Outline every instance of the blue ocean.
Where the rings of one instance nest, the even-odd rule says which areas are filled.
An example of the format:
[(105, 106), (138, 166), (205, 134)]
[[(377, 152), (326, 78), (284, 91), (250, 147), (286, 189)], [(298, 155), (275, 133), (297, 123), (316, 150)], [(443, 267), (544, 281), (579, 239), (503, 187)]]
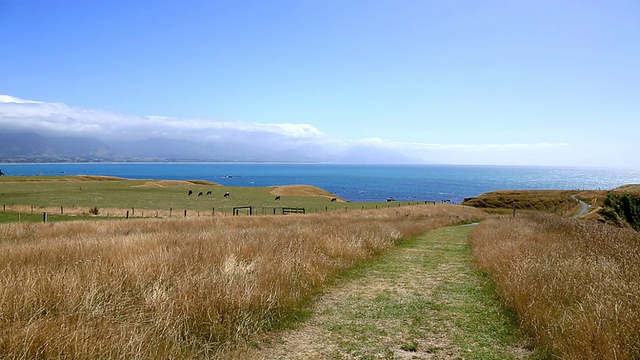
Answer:
[(9, 176), (16, 175), (104, 175), (135, 179), (207, 180), (228, 186), (263, 186), (304, 184), (317, 186), (347, 200), (355, 202), (368, 201), (384, 201), (391, 196), (399, 201), (433, 201), (450, 200), (455, 203), (491, 190), (512, 189), (564, 189), (568, 190), (589, 189), (610, 189), (627, 184), (640, 183), (640, 169), (580, 168), (498, 166), (438, 165), (359, 165), (325, 164), (236, 163), (57, 163), (53, 164), (0, 164), (0, 170)]

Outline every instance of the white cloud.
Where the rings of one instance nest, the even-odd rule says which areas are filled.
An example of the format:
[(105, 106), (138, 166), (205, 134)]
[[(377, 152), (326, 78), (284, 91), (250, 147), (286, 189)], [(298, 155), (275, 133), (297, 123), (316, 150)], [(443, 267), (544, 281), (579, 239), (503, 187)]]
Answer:
[(521, 164), (525, 161), (540, 162), (549, 159), (558, 160), (558, 150), (572, 147), (567, 143), (560, 143), (454, 144), (443, 144), (424, 142), (401, 142), (386, 140), (378, 137), (356, 140), (346, 140), (324, 133), (311, 124), (233, 122), (202, 119), (177, 118), (158, 116), (134, 116), (99, 110), (88, 110), (60, 104), (25, 100), (6, 95), (0, 95), (0, 131), (12, 130), (38, 133), (42, 135), (91, 137), (103, 140), (140, 140), (148, 138), (160, 138), (184, 140), (195, 140), (220, 145), (259, 144), (259, 148), (277, 152), (290, 153), (304, 150), (305, 154), (321, 161), (331, 161), (336, 158), (346, 162), (344, 153), (357, 154), (360, 160), (369, 153), (372, 160), (387, 161), (400, 161), (452, 163)]
[(28, 103), (37, 104), (41, 102), (34, 101), (24, 100), (14, 97), (7, 95), (0, 95), (0, 103), (14, 103), (21, 104)]
[(264, 126), (268, 127), (273, 130), (282, 134), (300, 138), (311, 138), (322, 137), (326, 135), (311, 125), (307, 124), (299, 124), (283, 123), (281, 124), (265, 124)]
[(67, 106), (63, 104), (28, 101), (5, 95), (0, 95), (0, 128), (38, 132), (45, 132), (49, 134), (79, 136), (89, 136), (101, 139), (139, 139), (152, 137), (166, 137), (193, 140), (202, 140), (220, 138), (221, 136), (234, 137), (241, 135), (261, 134), (292, 139), (304, 139), (321, 137), (325, 135), (310, 124), (264, 124), (241, 122), (231, 122), (199, 119), (175, 118), (156, 116), (132, 116), (97, 110), (87, 110)]

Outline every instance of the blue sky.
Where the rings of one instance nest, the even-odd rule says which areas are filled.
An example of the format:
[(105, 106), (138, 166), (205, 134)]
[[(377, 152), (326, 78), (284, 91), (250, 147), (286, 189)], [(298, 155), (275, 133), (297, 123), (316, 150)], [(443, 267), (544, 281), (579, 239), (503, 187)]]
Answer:
[[(640, 4), (636, 1), (270, 1), (0, 1), (0, 94), (41, 103), (63, 104), (78, 113), (96, 111), (127, 118), (158, 116), (189, 126), (191, 120), (258, 125), (281, 124), (280, 128), (310, 128), (322, 134), (322, 141), (362, 142), (385, 146), (427, 162), (541, 165), (620, 166), (640, 167), (640, 158), (635, 155), (640, 125)], [(5, 111), (2, 126), (35, 118)]]

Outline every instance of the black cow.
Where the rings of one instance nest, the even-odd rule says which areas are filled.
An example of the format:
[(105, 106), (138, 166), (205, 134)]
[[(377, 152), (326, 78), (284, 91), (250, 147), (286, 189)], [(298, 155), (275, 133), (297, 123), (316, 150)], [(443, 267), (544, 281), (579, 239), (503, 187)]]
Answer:
[(229, 192), (225, 192), (224, 197), (229, 197), (230, 195), (230, 193)]
[(337, 198), (333, 198), (332, 197), (331, 202), (337, 202)]
[(281, 197), (280, 196), (276, 196), (275, 199), (275, 201), (277, 201), (281, 199)]
[(207, 191), (206, 195), (210, 195), (213, 193), (211, 191)]
[(188, 193), (189, 196), (193, 194), (193, 190), (189, 190)]
[(203, 194), (203, 192), (199, 192), (198, 195), (198, 196), (202, 196)]

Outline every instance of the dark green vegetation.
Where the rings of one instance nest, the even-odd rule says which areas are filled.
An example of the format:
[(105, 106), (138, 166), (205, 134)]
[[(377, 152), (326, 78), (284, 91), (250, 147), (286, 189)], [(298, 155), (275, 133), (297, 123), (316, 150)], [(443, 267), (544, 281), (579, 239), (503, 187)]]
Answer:
[(630, 194), (621, 194), (609, 193), (604, 201), (604, 207), (599, 212), (607, 221), (619, 226), (623, 226), (628, 225), (635, 229), (640, 231), (640, 198), (637, 197)]

